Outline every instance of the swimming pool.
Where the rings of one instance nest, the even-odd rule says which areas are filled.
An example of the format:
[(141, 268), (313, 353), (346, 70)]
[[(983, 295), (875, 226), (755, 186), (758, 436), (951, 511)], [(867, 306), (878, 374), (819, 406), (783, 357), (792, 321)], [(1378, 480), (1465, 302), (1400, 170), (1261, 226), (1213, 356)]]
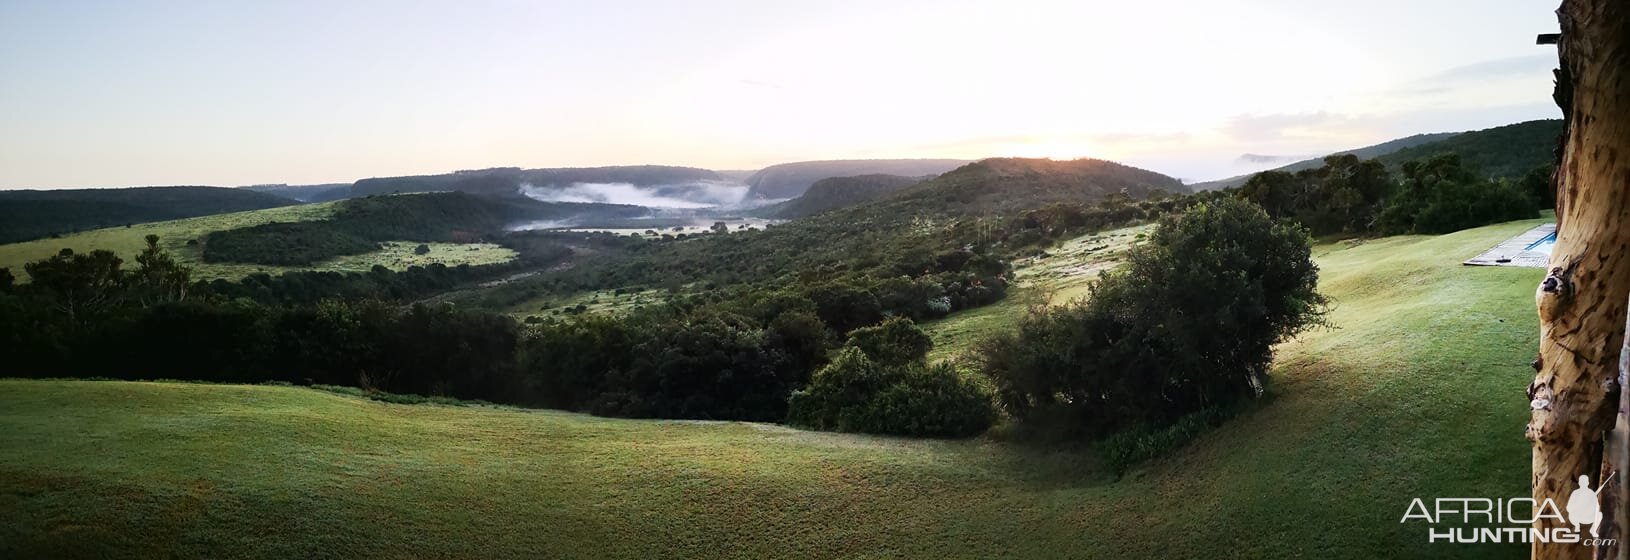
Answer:
[(1553, 246), (1555, 245), (1557, 238), (1557, 233), (1554, 231), (1543, 238), (1528, 245), (1525, 249), (1525, 251), (1541, 253), (1547, 255), (1551, 254)]

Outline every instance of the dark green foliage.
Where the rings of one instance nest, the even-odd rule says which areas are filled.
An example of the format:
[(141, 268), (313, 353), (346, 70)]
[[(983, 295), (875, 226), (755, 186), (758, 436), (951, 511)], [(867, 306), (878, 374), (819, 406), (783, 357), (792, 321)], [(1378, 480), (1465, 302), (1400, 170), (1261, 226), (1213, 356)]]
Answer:
[(10, 243), (99, 228), (294, 205), (296, 201), (278, 196), (241, 189), (214, 187), (140, 187), (136, 188), (34, 190), (0, 191), (0, 243)]
[(712, 310), (684, 313), (671, 309), (663, 309), (623, 318), (589, 315), (566, 321), (546, 321), (529, 330), (520, 359), (532, 389), (547, 406), (612, 416), (780, 421), (784, 419), (787, 395), (807, 381), (809, 371), (825, 358), (825, 327), (806, 312), (790, 311), (779, 316), (766, 328), (750, 318)]
[(1454, 153), (1402, 164), (1402, 181), (1395, 181), (1377, 160), (1359, 160), (1352, 155), (1326, 157), (1325, 166), (1291, 173), (1271, 171), (1256, 174), (1234, 193), (1261, 206), (1274, 218), (1297, 221), (1316, 235), (1386, 233), (1442, 233), (1500, 222), (1534, 217), (1543, 205), (1554, 206), (1554, 194), (1550, 188), (1550, 169), (1547, 165), (1531, 170), (1519, 181), (1486, 179), (1476, 170), (1462, 164)]
[[(1561, 130), (1561, 120), (1552, 119), (1525, 122), (1482, 130), (1459, 133), (1441, 133), (1416, 135), (1354, 150), (1332, 154), (1338, 156), (1351, 154), (1363, 159), (1376, 159), (1390, 170), (1397, 173), (1406, 162), (1453, 154), (1458, 155), (1470, 166), (1483, 172), (1488, 179), (1518, 178), (1534, 167), (1553, 164), (1556, 159), (1555, 152)], [(1232, 189), (1243, 185), (1253, 175), (1245, 175), (1192, 185), (1196, 191)], [(1314, 158), (1269, 170), (1291, 174), (1323, 165), (1325, 158)]]
[(931, 437), (964, 437), (979, 434), (989, 427), (996, 416), (989, 390), (947, 364), (927, 365), (921, 358), (899, 363), (887, 363), (872, 358), (852, 339), (832, 362), (815, 373), (808, 387), (793, 394), (789, 402), (788, 423), (820, 430)]
[(1480, 177), (1490, 179), (1517, 179), (1536, 167), (1555, 163), (1556, 150), (1562, 129), (1562, 121), (1557, 119), (1524, 122), (1460, 134), (1440, 141), (1403, 149), (1376, 158), (1392, 169), (1400, 170), (1406, 162), (1425, 160), (1447, 155), (1456, 155), (1469, 168), (1476, 170)]
[(191, 275), (190, 268), (181, 265), (158, 246), (159, 236), (150, 234), (145, 237), (146, 246), (136, 258), (138, 269), (132, 273), (130, 289), (132, 295), (142, 306), (166, 302), (184, 300), (188, 293)]
[(1525, 174), (1518, 182), (1520, 188), (1529, 195), (1530, 199), (1536, 201), (1540, 209), (1553, 209), (1556, 205), (1556, 192), (1552, 180), (1555, 170), (1555, 163), (1549, 163), (1536, 167)]
[(834, 209), (852, 206), (882, 197), (920, 182), (924, 178), (879, 174), (844, 177), (834, 177), (818, 180), (797, 198), (758, 210), (758, 215), (787, 219), (806, 217)]
[(1139, 425), (1110, 434), (1095, 442), (1095, 447), (1109, 469), (1118, 474), (1124, 473), (1132, 466), (1175, 450), (1207, 431), (1219, 426), (1235, 415), (1240, 406), (1211, 406), (1185, 415), (1168, 425), (1153, 427), (1146, 425)]
[(290, 223), (271, 223), (237, 229), (214, 232), (207, 235), (202, 255), (205, 262), (245, 262), (259, 264), (287, 266), (304, 266), (340, 256), (366, 253), (379, 249), (379, 243), (336, 227), (326, 222), (294, 222)]
[(965, 160), (928, 159), (905, 159), (901, 160), (836, 160), (797, 162), (774, 165), (755, 172), (745, 180), (750, 185), (749, 198), (761, 200), (768, 199), (787, 199), (801, 196), (816, 183), (826, 178), (879, 174), (912, 177), (939, 175), (972, 162)]
[(1015, 419), (1041, 431), (1067, 436), (1102, 435), (1137, 424), (1164, 426), (1191, 412), (1259, 395), (1272, 357), (1272, 346), (1320, 323), (1326, 299), (1316, 292), (1317, 267), (1311, 262), (1306, 231), (1297, 226), (1274, 222), (1261, 208), (1242, 200), (1224, 199), (1190, 208), (1184, 215), (1165, 217), (1147, 243), (1130, 251), (1126, 267), (1103, 275), (1087, 300), (1038, 311), (1022, 321), (1016, 334), (997, 336), (985, 342), (981, 352), (985, 371), (996, 385), (998, 397)]
[(836, 332), (845, 333), (865, 325), (875, 324), (883, 319), (883, 308), (876, 296), (864, 288), (850, 283), (835, 282), (813, 287), (807, 291), (807, 296), (815, 305), (817, 315)]
[(240, 262), (258, 264), (303, 266), (340, 256), (365, 253), (377, 249), (379, 241), (406, 241), (468, 243), (504, 237), (505, 226), (528, 220), (550, 220), (579, 215), (622, 217), (644, 214), (646, 210), (638, 207), (600, 204), (544, 203), (522, 198), (505, 199), (476, 196), (460, 192), (393, 196), (377, 196), (349, 199), (338, 203), (333, 216), (327, 220), (290, 223), (273, 223), (210, 233), (205, 239), (203, 257), (208, 262)]
[(122, 304), (124, 296), (125, 279), (121, 268), (122, 260), (110, 251), (98, 250), (87, 253), (75, 253), (70, 249), (64, 249), (52, 258), (27, 264), (25, 268), (32, 280), (29, 287), (42, 300), (61, 313), (71, 331), (78, 332), (101, 319), (104, 314)]
[(1259, 173), (1251, 177), (1239, 190), (1240, 195), (1264, 208), (1271, 217), (1298, 221), (1316, 235), (1343, 233), (1358, 234), (1370, 231), (1381, 202), (1393, 189), (1392, 181), (1385, 168), (1376, 160), (1360, 160), (1354, 155), (1327, 156), (1324, 166), (1298, 171), (1293, 174), (1274, 171)]
[(877, 363), (886, 366), (899, 366), (922, 360), (933, 347), (932, 339), (909, 319), (902, 317), (893, 317), (876, 326), (859, 328), (850, 332), (846, 345), (860, 350)]
[(917, 436), (962, 437), (984, 432), (996, 415), (989, 390), (948, 364), (927, 365), (925, 358), (932, 345), (931, 339), (910, 320), (896, 316), (879, 325), (854, 330), (834, 361), (816, 371), (808, 386), (790, 396), (788, 423), (824, 430)]
[(430, 247), (426, 244), (421, 244), (416, 246), (414, 250), (414, 254), (419, 255), (425, 255), (430, 253), (431, 251)]
[(1379, 217), (1380, 229), (1387, 233), (1444, 233), (1492, 223), (1537, 217), (1537, 203), (1521, 184), (1508, 180), (1488, 180), (1461, 164), (1458, 156), (1450, 154), (1408, 163), (1403, 166), (1403, 179), (1397, 192), (1393, 195)]
[(8, 267), (0, 267), (0, 293), (7, 292), (11, 290), (15, 284), (15, 278), (11, 271)]

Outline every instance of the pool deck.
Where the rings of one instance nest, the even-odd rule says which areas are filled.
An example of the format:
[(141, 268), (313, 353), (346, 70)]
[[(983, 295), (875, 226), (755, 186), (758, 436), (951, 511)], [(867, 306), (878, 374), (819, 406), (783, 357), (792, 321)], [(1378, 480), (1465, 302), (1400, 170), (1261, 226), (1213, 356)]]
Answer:
[(1481, 266), (1505, 266), (1545, 268), (1550, 256), (1548, 252), (1532, 251), (1526, 249), (1531, 245), (1545, 238), (1556, 230), (1555, 223), (1541, 225), (1505, 241), (1472, 259), (1463, 262), (1464, 265)]

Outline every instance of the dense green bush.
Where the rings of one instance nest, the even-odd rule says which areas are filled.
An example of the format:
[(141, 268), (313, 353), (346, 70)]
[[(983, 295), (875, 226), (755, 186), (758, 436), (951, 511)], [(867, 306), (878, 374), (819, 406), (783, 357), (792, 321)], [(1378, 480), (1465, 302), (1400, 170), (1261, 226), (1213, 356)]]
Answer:
[(1165, 217), (1146, 243), (1129, 252), (1126, 266), (1101, 276), (1087, 300), (1038, 311), (1022, 321), (1016, 333), (996, 336), (982, 343), (982, 366), (995, 385), (998, 398), (1016, 420), (1040, 431), (1065, 436), (1097, 436), (1135, 425), (1163, 426), (1199, 409), (1260, 395), (1275, 344), (1321, 323), (1325, 299), (1315, 291), (1317, 270), (1310, 257), (1307, 234), (1298, 226), (1273, 221), (1260, 207), (1240, 199), (1225, 199), (1191, 208), (1184, 215)]
[(340, 256), (366, 253), (379, 249), (379, 243), (324, 221), (310, 222), (273, 223), (209, 233), (205, 238), (203, 258), (206, 262), (246, 262), (260, 264), (286, 266), (304, 266)]
[(932, 347), (932, 340), (908, 319), (896, 317), (880, 325), (853, 330), (845, 346), (831, 363), (817, 370), (806, 387), (790, 396), (788, 423), (822, 430), (915, 436), (960, 437), (982, 433), (994, 420), (995, 412), (988, 388), (948, 364), (927, 365), (925, 355)]
[(1493, 223), (1537, 217), (1540, 202), (1534, 199), (1521, 184), (1507, 180), (1488, 180), (1462, 164), (1457, 155), (1443, 155), (1428, 160), (1405, 163), (1402, 168), (1403, 178), (1399, 189), (1389, 200), (1379, 219), (1383, 230), (1388, 233), (1444, 233)]
[(878, 325), (856, 329), (849, 334), (847, 345), (860, 349), (868, 357), (881, 364), (890, 366), (901, 365), (923, 360), (933, 346), (932, 339), (909, 319), (902, 317), (893, 317)]
[(988, 428), (996, 416), (988, 389), (946, 364), (927, 365), (920, 361), (894, 365), (877, 363), (854, 345), (841, 350), (832, 362), (815, 373), (808, 387), (791, 395), (787, 423), (819, 430), (913, 436), (962, 437), (979, 434)]
[(1361, 160), (1351, 154), (1326, 157), (1324, 166), (1294, 172), (1269, 171), (1253, 175), (1239, 190), (1240, 196), (1261, 206), (1271, 217), (1296, 220), (1316, 235), (1339, 233), (1359, 234), (1371, 231), (1376, 213), (1384, 197), (1393, 190), (1392, 180), (1384, 166), (1375, 160)]

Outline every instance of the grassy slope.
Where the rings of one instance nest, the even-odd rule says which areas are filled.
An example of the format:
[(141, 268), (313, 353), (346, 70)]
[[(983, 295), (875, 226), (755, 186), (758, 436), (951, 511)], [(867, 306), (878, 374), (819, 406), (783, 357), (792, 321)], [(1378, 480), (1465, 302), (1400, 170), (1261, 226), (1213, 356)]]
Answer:
[(1539, 270), (1460, 267), (1457, 262), (1537, 222), (1527, 221), (1434, 237), (1406, 237), (1318, 247), (1325, 289), (1340, 302), (1331, 319), (1341, 328), (1313, 333), (1283, 348), (1271, 402), (1117, 482), (1095, 472), (1088, 456), (1067, 452), (1041, 453), (989, 440), (925, 441), (810, 433), (763, 425), (614, 420), (551, 412), (386, 404), (297, 388), (65, 381), (0, 381), (0, 556), (477, 557), (1141, 557), (1523, 557), (1525, 547), (1426, 545), (1424, 531), (1397, 523), (1411, 497), (1526, 495), (1528, 464), (1523, 395), (1538, 332), (1530, 298)]
[(1086, 235), (1066, 241), (1048, 250), (1045, 257), (1024, 259), (1014, 264), (1014, 283), (1007, 298), (998, 303), (958, 313), (952, 316), (923, 323), (922, 327), (934, 340), (935, 345), (930, 355), (930, 360), (941, 360), (971, 350), (977, 341), (992, 332), (1010, 328), (1035, 304), (1059, 304), (1087, 296), (1089, 285), (1099, 272), (1118, 265), (1126, 249), (1138, 242), (1152, 229), (1153, 225), (1142, 225)]
[(26, 277), (23, 267), (26, 263), (48, 258), (65, 248), (83, 251), (98, 249), (113, 250), (126, 260), (126, 266), (135, 266), (134, 258), (145, 246), (144, 237), (149, 234), (159, 234), (161, 246), (194, 269), (194, 277), (202, 279), (224, 278), (235, 279), (256, 272), (279, 273), (292, 270), (366, 271), (376, 263), (399, 270), (411, 265), (438, 262), (452, 266), (465, 263), (476, 265), (508, 261), (516, 256), (513, 251), (493, 244), (460, 245), (447, 243), (431, 243), (432, 254), (414, 255), (412, 250), (418, 243), (388, 243), (381, 251), (339, 258), (310, 267), (286, 267), (228, 263), (202, 263), (202, 246), (186, 246), (188, 240), (201, 240), (209, 232), (246, 227), (277, 221), (286, 222), (325, 219), (332, 215), (334, 203), (330, 202), (215, 215), (94, 230), (60, 237), (0, 245), (0, 267), (9, 267), (18, 277)]

